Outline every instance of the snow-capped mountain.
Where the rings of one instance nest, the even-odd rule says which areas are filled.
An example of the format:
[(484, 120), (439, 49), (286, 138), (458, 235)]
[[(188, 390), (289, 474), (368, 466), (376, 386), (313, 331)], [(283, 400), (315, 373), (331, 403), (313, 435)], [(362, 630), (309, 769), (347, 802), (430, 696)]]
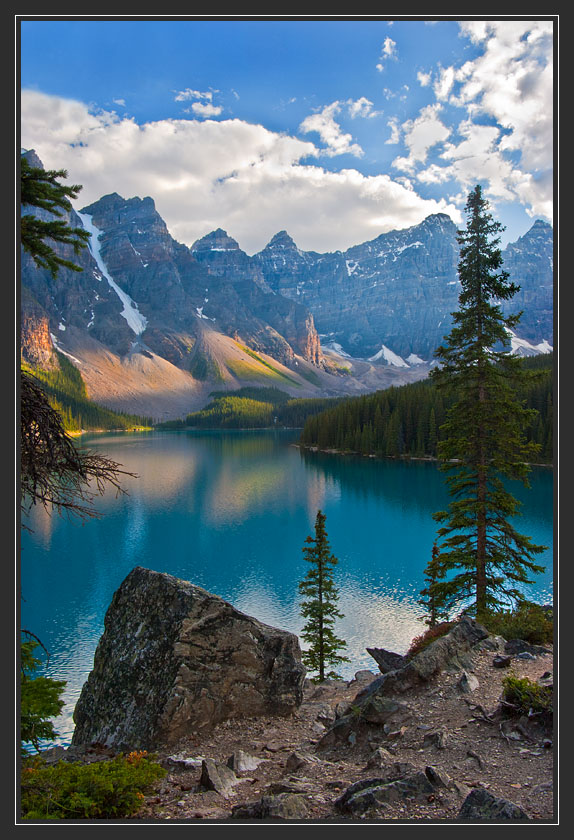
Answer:
[[(313, 314), (318, 331), (333, 346), (352, 356), (396, 365), (390, 354), (400, 358), (399, 366), (409, 358), (430, 361), (434, 351), (451, 327), (451, 313), (457, 309), (460, 289), (457, 273), (459, 254), (455, 225), (446, 214), (433, 214), (416, 226), (383, 234), (373, 240), (340, 252), (322, 254), (301, 251), (285, 231), (278, 234), (253, 259), (260, 267), (265, 280), (274, 291), (305, 303)], [(553, 320), (552, 227), (538, 220), (526, 235), (503, 250), (504, 268), (521, 288), (512, 300), (504, 303), (504, 312), (525, 311), (516, 332), (532, 345), (552, 344)]]
[[(179, 416), (206, 403), (214, 386), (233, 389), (247, 383), (278, 384), (298, 396), (358, 393), (424, 378), (433, 363), (433, 352), (451, 327), (451, 313), (457, 309), (460, 286), (457, 277), (458, 250), (455, 224), (444, 214), (432, 215), (414, 227), (390, 232), (343, 252), (323, 253), (301, 251), (286, 231), (278, 232), (261, 252), (249, 257), (223, 229), (217, 229), (188, 247), (173, 240), (151, 197), (126, 199), (114, 192), (68, 216), (71, 226), (82, 226), (91, 233), (89, 246), (76, 257), (70, 246), (55, 245), (56, 252), (82, 267), (81, 273), (62, 268), (56, 278), (36, 266), (30, 255), (22, 254), (22, 356), (32, 364), (46, 367), (54, 364), (53, 349), (63, 352), (81, 371), (91, 397), (110, 407), (162, 417)], [(513, 351), (524, 355), (549, 351), (552, 346), (552, 227), (537, 220), (529, 232), (504, 250), (504, 267), (522, 288), (508, 308), (525, 310), (511, 338)], [(32, 166), (42, 166), (34, 152), (26, 152)]]

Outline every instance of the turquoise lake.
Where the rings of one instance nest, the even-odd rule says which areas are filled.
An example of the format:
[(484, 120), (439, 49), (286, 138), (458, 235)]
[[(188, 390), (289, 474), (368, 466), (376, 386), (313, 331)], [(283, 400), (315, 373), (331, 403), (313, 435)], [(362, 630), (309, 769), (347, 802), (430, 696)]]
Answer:
[[(437, 527), (431, 515), (449, 503), (443, 475), (434, 463), (419, 461), (400, 462), (302, 452), (296, 445), (297, 431), (246, 432), (158, 432), (83, 436), (81, 445), (105, 454), (139, 476), (122, 482), (130, 495), (117, 497), (112, 490), (95, 503), (103, 518), (80, 523), (36, 510), (25, 521), (34, 531), (22, 534), (20, 624), (40, 638), (51, 656), (42, 673), (67, 681), (64, 712), (56, 722), (59, 743), (68, 744), (73, 731), (72, 710), (93, 663), (93, 657), (113, 593), (136, 564), (186, 579), (228, 600), (240, 610), (264, 622), (299, 634), (302, 628), (297, 585), (308, 569), (301, 550), (306, 537), (312, 533), (317, 509), (324, 511), (331, 550), (340, 559), (334, 575), (340, 591), (339, 608), (345, 617), (336, 623), (336, 634), (347, 641), (346, 654), (352, 661), (338, 670), (347, 680), (364, 667), (377, 672), (377, 665), (364, 648), (378, 646), (405, 653), (413, 637), (424, 631), (418, 600)], [(536, 560), (547, 567), (528, 590), (530, 599), (542, 603), (553, 602), (553, 470), (538, 467), (532, 471), (529, 491), (516, 483), (509, 486), (523, 503), (523, 514), (514, 524), (548, 550)]]

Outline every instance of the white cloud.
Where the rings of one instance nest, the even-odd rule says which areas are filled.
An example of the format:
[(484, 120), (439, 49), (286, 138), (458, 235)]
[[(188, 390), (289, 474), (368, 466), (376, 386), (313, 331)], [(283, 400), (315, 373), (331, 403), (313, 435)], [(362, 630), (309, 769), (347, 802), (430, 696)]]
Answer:
[[(464, 189), (480, 180), (490, 200), (521, 201), (529, 214), (552, 218), (553, 106), (553, 64), (552, 21), (501, 20), (497, 21), (464, 21), (459, 24), (461, 37), (467, 38), (480, 50), (480, 54), (458, 66), (438, 66), (432, 74), (419, 72), (417, 77), (422, 86), (428, 86), (432, 78), (436, 102), (434, 108), (441, 105), (464, 109), (465, 117), (458, 125), (458, 136), (447, 134), (445, 110), (442, 123), (428, 106), (402, 127), (408, 154), (394, 159), (393, 166), (416, 178), (420, 183), (439, 184), (454, 179)], [(433, 146), (439, 155), (427, 166), (427, 153)], [(437, 144), (445, 141), (450, 141), (441, 152)]]
[(189, 110), (197, 116), (208, 117), (220, 115), (223, 110), (221, 106), (216, 106), (210, 103), (194, 102)]
[(375, 68), (381, 73), (384, 68), (384, 62), (390, 59), (397, 59), (396, 50), (396, 42), (392, 40), (388, 35), (383, 43), (379, 60)]
[(91, 113), (85, 104), (25, 90), (22, 95), (22, 146), (35, 149), (46, 168), (67, 168), (70, 182), (84, 184), (75, 206), (79, 209), (114, 191), (125, 197), (151, 196), (174, 238), (189, 245), (218, 226), (227, 230), (249, 254), (261, 249), (279, 229), (287, 229), (301, 248), (320, 251), (342, 249), (372, 238), (384, 231), (414, 225), (431, 213), (448, 212), (458, 224), (461, 217), (457, 207), (446, 201), (423, 200), (410, 185), (399, 183), (386, 175), (365, 176), (353, 168), (335, 172), (300, 162), (321, 153), (314, 144), (235, 119), (217, 121), (189, 119), (165, 120), (142, 125), (109, 112)]
[(119, 106), (125, 107), (126, 105), (126, 103), (124, 99), (113, 99), (114, 104), (121, 105)]
[(357, 100), (348, 99), (346, 103), (348, 107), (349, 114), (353, 119), (357, 117), (371, 118), (380, 115), (380, 111), (373, 110), (373, 102), (364, 97), (361, 97)]
[(360, 145), (352, 142), (352, 135), (343, 132), (339, 124), (335, 121), (334, 116), (340, 113), (342, 105), (338, 100), (324, 107), (320, 112), (307, 116), (299, 126), (299, 130), (303, 133), (316, 132), (328, 147), (321, 152), (330, 157), (348, 153), (359, 157), (363, 155), (363, 151)]
[(213, 91), (205, 91), (203, 92), (187, 88), (182, 91), (176, 92), (175, 101), (187, 101), (193, 99), (199, 100), (204, 99), (212, 101), (213, 95)]
[(467, 73), (457, 101), (466, 105), (474, 104), (477, 112), (493, 116), (501, 126), (509, 131), (500, 144), (501, 150), (518, 150), (521, 154), (521, 165), (528, 169), (545, 169), (552, 166), (553, 127), (553, 66), (552, 21), (497, 21), (493, 22), (466, 22), (461, 24), (461, 31), (474, 42), (484, 46), (484, 53), (473, 62), (467, 63)]
[(385, 144), (395, 144), (399, 143), (401, 135), (397, 117), (392, 117), (387, 121), (387, 125), (391, 128), (391, 135), (385, 142)]
[(424, 107), (416, 119), (405, 122), (402, 127), (406, 146), (409, 152), (408, 157), (398, 157), (393, 162), (394, 167), (410, 173), (414, 172), (417, 165), (426, 161), (428, 151), (437, 144), (445, 141), (450, 136), (450, 129), (442, 123), (438, 115), (442, 108), (440, 103)]
[(455, 67), (449, 67), (445, 68), (441, 67), (439, 69), (439, 76), (433, 86), (436, 98), (439, 100), (443, 100), (447, 99), (454, 83), (455, 79)]

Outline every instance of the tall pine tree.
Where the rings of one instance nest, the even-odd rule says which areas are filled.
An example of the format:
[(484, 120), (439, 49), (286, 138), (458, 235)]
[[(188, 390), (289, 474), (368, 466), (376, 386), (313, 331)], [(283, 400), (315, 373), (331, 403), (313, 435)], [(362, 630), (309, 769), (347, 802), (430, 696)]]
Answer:
[(307, 536), (303, 550), (306, 559), (311, 565), (306, 576), (299, 584), (299, 592), (307, 598), (301, 603), (301, 613), (307, 620), (302, 632), (302, 638), (310, 644), (310, 648), (302, 653), (303, 662), (310, 670), (318, 672), (318, 681), (323, 681), (325, 676), (337, 678), (337, 674), (333, 672), (325, 673), (325, 666), (349, 661), (348, 657), (338, 654), (338, 650), (346, 646), (346, 641), (336, 637), (333, 631), (334, 619), (344, 617), (337, 609), (338, 591), (333, 579), (332, 572), (338, 560), (331, 552), (325, 527), (326, 516), (319, 509), (315, 523), (315, 537)]
[(467, 228), (457, 232), (461, 248), (458, 269), (462, 289), (459, 298), (459, 310), (453, 314), (454, 325), (446, 341), (434, 354), (442, 364), (432, 373), (436, 384), (453, 390), (455, 400), (442, 427), (438, 451), (442, 469), (451, 473), (446, 480), (452, 500), (448, 509), (433, 515), (440, 524), (440, 562), (446, 577), (433, 582), (434, 596), (453, 605), (469, 599), (478, 618), (491, 610), (523, 599), (516, 585), (530, 583), (529, 574), (544, 571), (532, 558), (546, 547), (533, 544), (532, 539), (517, 532), (509, 520), (518, 513), (519, 503), (507, 488), (505, 479), (518, 479), (528, 486), (528, 465), (538, 450), (536, 444), (526, 442), (524, 431), (535, 412), (525, 409), (516, 392), (517, 386), (527, 377), (519, 358), (510, 354), (508, 330), (516, 325), (522, 313), (504, 316), (498, 303), (511, 298), (519, 289), (503, 269), (498, 233), (504, 228), (490, 216), (479, 185), (469, 195), (466, 206)]

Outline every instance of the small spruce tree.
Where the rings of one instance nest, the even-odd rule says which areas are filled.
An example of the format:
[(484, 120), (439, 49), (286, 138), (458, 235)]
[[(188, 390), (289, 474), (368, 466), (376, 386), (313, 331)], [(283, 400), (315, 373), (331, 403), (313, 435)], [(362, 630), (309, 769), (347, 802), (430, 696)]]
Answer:
[(338, 653), (339, 649), (346, 647), (346, 642), (334, 635), (333, 628), (335, 618), (344, 618), (336, 606), (338, 599), (338, 590), (333, 580), (333, 568), (339, 562), (331, 552), (325, 528), (326, 517), (319, 509), (315, 523), (315, 537), (307, 536), (303, 550), (306, 559), (311, 565), (306, 576), (299, 584), (299, 591), (306, 598), (301, 605), (301, 613), (307, 620), (302, 632), (302, 638), (310, 644), (310, 648), (302, 653), (303, 662), (310, 670), (318, 672), (318, 680), (323, 681), (325, 677), (338, 678), (337, 674), (332, 671), (325, 673), (325, 666), (351, 661), (346, 657)]
[(420, 593), (422, 597), (418, 602), (425, 610), (425, 623), (431, 628), (435, 627), (439, 622), (448, 620), (448, 610), (446, 607), (442, 593), (438, 590), (436, 585), (439, 580), (445, 576), (445, 570), (440, 558), (440, 552), (435, 540), (432, 548), (431, 557), (425, 570), (425, 575), (426, 587), (422, 589)]

